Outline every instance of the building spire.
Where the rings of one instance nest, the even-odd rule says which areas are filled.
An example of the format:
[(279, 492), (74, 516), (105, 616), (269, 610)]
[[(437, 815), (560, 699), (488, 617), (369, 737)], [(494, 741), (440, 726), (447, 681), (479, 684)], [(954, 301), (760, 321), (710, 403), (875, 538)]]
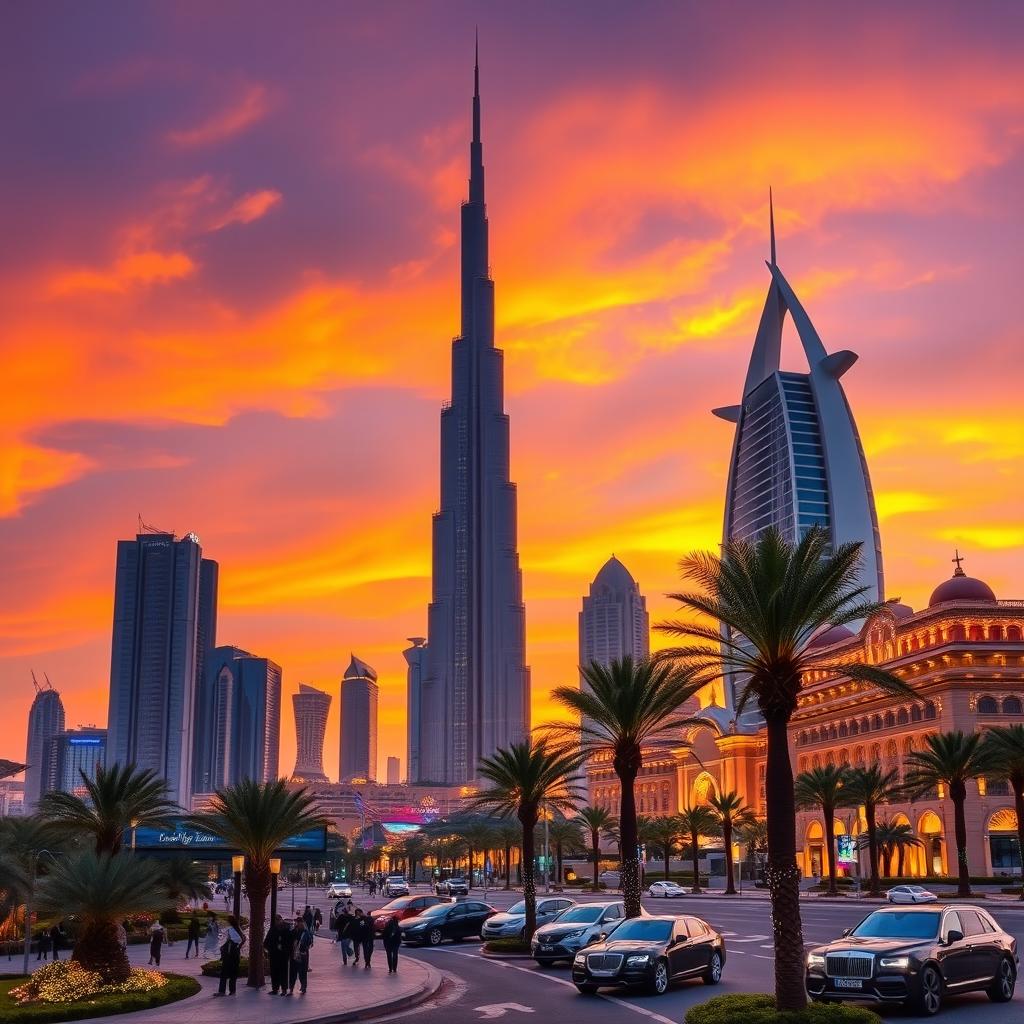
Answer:
[(776, 266), (776, 244), (774, 218), (773, 201), (772, 190), (770, 185), (769, 194), (770, 226), (770, 262), (772, 266)]
[(482, 204), (484, 200), (484, 172), (482, 156), (481, 121), (479, 79), (479, 46), (477, 33), (475, 44), (474, 79), (474, 90), (472, 110), (473, 121), (472, 130), (469, 202)]

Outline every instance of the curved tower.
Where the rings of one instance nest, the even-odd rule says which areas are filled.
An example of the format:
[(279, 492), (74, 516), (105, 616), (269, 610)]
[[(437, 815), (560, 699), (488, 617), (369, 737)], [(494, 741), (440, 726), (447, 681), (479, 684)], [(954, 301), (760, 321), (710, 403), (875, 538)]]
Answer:
[(353, 654), (341, 684), (341, 708), (339, 770), (339, 782), (348, 782), (358, 779), (374, 781), (376, 777), (377, 757), (377, 729), (379, 689), (375, 670)]
[(452, 399), (441, 412), (441, 501), (433, 522), (432, 600), (428, 613), (428, 644), (420, 700), (419, 780), (458, 785), (474, 779), (479, 758), (527, 737), (529, 726), (529, 678), (525, 660), (525, 613), (517, 548), (516, 490), (509, 473), (509, 420), (503, 408), (503, 353), (494, 346), (494, 285), (488, 273), (488, 238), (480, 125), (479, 65), (475, 67), (469, 196), (461, 210), (461, 333), (452, 343)]
[(297, 757), (292, 777), (295, 781), (324, 782), (328, 781), (323, 769), (323, 746), (328, 715), (332, 696), (307, 684), (300, 684), (298, 692), (292, 696), (296, 730)]

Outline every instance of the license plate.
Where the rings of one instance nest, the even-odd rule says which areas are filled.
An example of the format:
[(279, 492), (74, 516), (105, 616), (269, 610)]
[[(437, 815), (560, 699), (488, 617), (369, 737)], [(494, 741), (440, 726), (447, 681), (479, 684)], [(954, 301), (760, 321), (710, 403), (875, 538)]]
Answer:
[(541, 952), (553, 952), (554, 947), (550, 945), (542, 945), (538, 948), (540, 948)]
[(862, 979), (840, 978), (834, 979), (834, 984), (836, 988), (845, 989), (861, 989), (863, 985)]

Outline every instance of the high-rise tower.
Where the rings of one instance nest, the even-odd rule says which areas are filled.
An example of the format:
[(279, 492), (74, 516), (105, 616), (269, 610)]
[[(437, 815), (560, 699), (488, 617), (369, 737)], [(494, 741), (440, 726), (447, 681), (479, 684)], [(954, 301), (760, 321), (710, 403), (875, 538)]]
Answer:
[(357, 779), (375, 781), (377, 766), (377, 728), (379, 692), (375, 670), (353, 654), (344, 675), (341, 688), (341, 712), (339, 766), (339, 782), (347, 782)]
[(612, 556), (600, 570), (590, 587), (590, 594), (584, 597), (579, 619), (579, 655), (581, 667), (597, 662), (604, 665), (627, 656), (639, 661), (649, 655), (649, 618), (645, 601), (636, 582), (621, 561)]
[(300, 684), (299, 691), (292, 696), (296, 733), (297, 756), (292, 778), (297, 781), (314, 782), (328, 782), (323, 769), (323, 746), (328, 714), (332, 698), (329, 694), (305, 684)]
[(65, 729), (65, 711), (59, 694), (44, 675), (45, 684), (41, 684), (33, 677), (36, 692), (29, 712), (26, 757), (27, 769), (25, 773), (24, 806), (27, 814), (33, 812), (40, 797), (47, 792), (57, 788), (57, 749), (54, 745), (55, 738)]
[(517, 548), (516, 491), (509, 474), (509, 421), (503, 406), (503, 353), (494, 346), (494, 285), (488, 267), (488, 224), (486, 215), (480, 119), (479, 64), (474, 69), (473, 130), (470, 152), (469, 196), (461, 211), (461, 333), (452, 343), (452, 399), (441, 412), (441, 506), (433, 521), (433, 596), (428, 615), (428, 649), (421, 693), (420, 780), (460, 785), (474, 778), (479, 758), (527, 737), (529, 726), (529, 676), (525, 661), (525, 613)]
[(409, 639), (411, 646), (402, 652), (407, 664), (407, 772), (410, 783), (421, 780), (420, 759), (421, 709), (421, 691), (423, 675), (427, 654), (426, 639), (422, 637), (413, 637)]
[[(859, 435), (840, 379), (858, 359), (855, 353), (845, 350), (828, 354), (809, 317), (776, 263), (774, 219), (770, 198), (770, 284), (755, 340), (740, 404), (714, 410), (715, 415), (736, 425), (726, 500), (724, 539), (755, 538), (769, 526), (775, 526), (793, 543), (815, 524), (827, 528), (833, 544), (862, 541), (861, 578), (870, 598), (881, 599), (884, 593), (880, 535), (868, 470)], [(810, 369), (805, 374), (780, 370), (783, 321), (789, 312)], [(727, 702), (736, 695), (726, 692)]]

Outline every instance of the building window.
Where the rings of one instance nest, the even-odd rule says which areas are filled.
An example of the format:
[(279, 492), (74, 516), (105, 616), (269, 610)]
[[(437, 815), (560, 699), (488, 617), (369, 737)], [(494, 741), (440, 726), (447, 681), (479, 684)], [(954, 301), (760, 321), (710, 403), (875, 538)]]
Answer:
[(925, 720), (934, 720), (936, 717), (936, 709), (935, 704), (931, 701), (925, 701), (923, 716)]
[(990, 625), (988, 632), (988, 639), (991, 641), (1001, 641), (1003, 638), (1003, 631), (1001, 626), (997, 625)]
[(1008, 781), (1004, 779), (995, 779), (987, 776), (984, 780), (985, 795), (990, 796), (1006, 796), (1010, 795), (1010, 787)]
[(1013, 642), (1019, 642), (1021, 639), (1021, 629), (1017, 626), (1009, 626), (1006, 631), (1006, 640)]
[(986, 696), (980, 698), (977, 703), (977, 710), (979, 714), (986, 715), (994, 715), (998, 713), (998, 706), (994, 697)]
[(922, 711), (919, 705), (914, 705), (911, 709), (910, 713), (911, 721), (916, 723), (921, 721), (922, 717)]
[(1003, 713), (1017, 715), (1024, 713), (1024, 707), (1020, 698), (1013, 696), (1004, 699), (1003, 704)]
[(905, 708), (901, 708), (898, 713), (897, 718), (897, 723), (900, 725), (904, 725), (908, 724), (909, 720), (909, 716), (907, 711)]

